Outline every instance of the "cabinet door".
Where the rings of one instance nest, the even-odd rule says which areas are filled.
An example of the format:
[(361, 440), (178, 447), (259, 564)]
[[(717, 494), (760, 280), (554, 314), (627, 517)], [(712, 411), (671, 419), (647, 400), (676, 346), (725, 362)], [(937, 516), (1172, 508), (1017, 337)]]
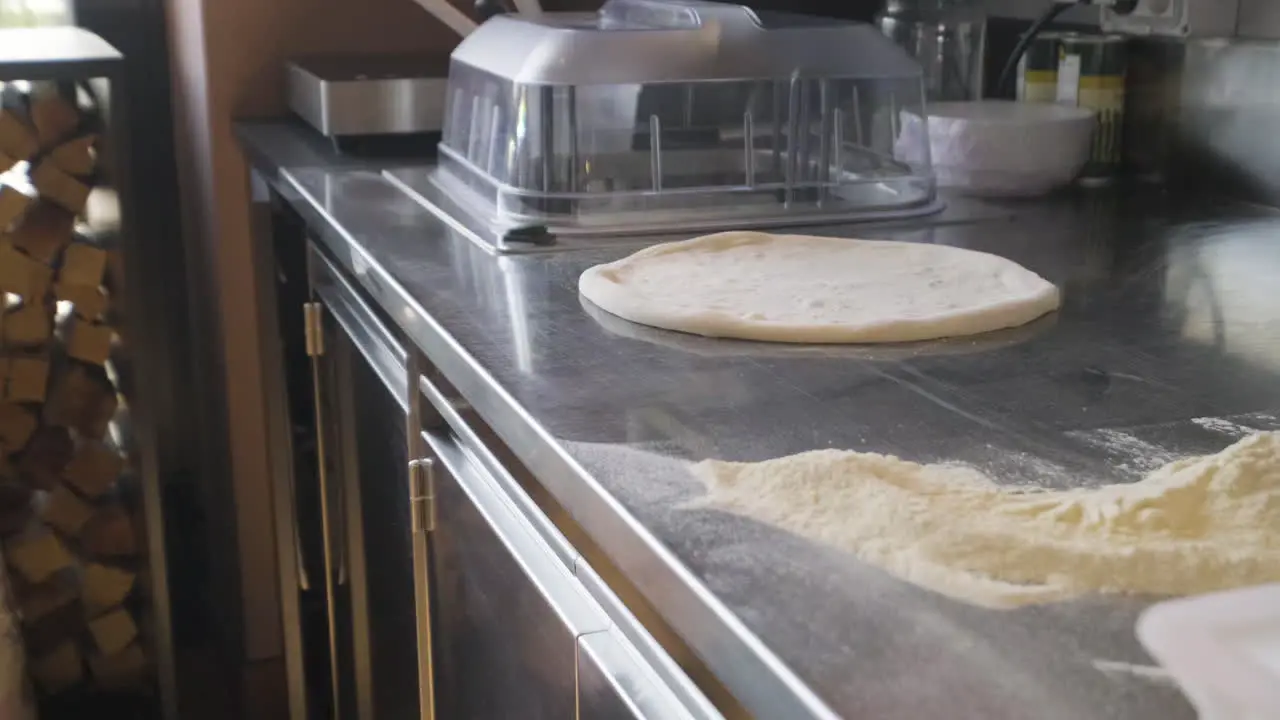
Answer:
[(368, 720), (415, 720), (419, 719), (415, 605), (411, 519), (407, 490), (407, 374), (400, 344), (346, 282), (321, 256), (312, 257), (313, 288), (322, 305), (323, 346), (319, 364), (325, 467), (324, 477), (329, 521), (329, 567), (332, 591), (332, 642), (336, 649), (337, 700), (340, 711), (335, 717)]
[(517, 511), (494, 480), (443, 421), (422, 435), (433, 460), (434, 519), (430, 542), (436, 717), (475, 720), (569, 720), (576, 717), (577, 636), (605, 628), (607, 621), (582, 590), (566, 566)]

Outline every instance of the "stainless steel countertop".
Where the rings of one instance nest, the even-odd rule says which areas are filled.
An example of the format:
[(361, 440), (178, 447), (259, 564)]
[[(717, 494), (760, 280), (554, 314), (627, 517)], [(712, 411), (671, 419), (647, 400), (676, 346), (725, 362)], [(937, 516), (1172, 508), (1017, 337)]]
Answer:
[[(1172, 457), (1219, 450), (1248, 429), (1280, 429), (1280, 218), (1263, 209), (1117, 194), (1072, 195), (1051, 201), (1010, 205), (992, 220), (912, 230), (885, 228), (847, 230), (863, 236), (914, 239), (981, 249), (1013, 258), (1064, 288), (1063, 310), (1026, 328), (975, 339), (886, 348), (790, 347), (705, 339), (633, 326), (585, 308), (575, 288), (581, 270), (634, 249), (622, 247), (497, 257), (458, 237), (376, 174), (383, 164), (335, 157), (307, 131), (291, 123), (247, 123), (238, 130), (254, 167), (310, 219), (336, 257), (465, 394), (497, 398), (475, 404), (482, 415), (501, 407), (503, 417), (485, 417), (621, 567), (642, 570), (635, 579), (657, 608), (759, 717), (1059, 719), (1194, 718), (1194, 712), (1173, 687), (1123, 668), (1151, 663), (1132, 635), (1134, 619), (1150, 600), (1106, 596), (1007, 612), (975, 608), (908, 585), (848, 556), (749, 520), (681, 505), (700, 491), (672, 458), (760, 460), (827, 446), (890, 453), (914, 460), (970, 463), (1007, 482), (1070, 486), (1133, 480)], [(624, 545), (614, 534), (658, 541)], [(668, 595), (672, 577), (691, 586)]]

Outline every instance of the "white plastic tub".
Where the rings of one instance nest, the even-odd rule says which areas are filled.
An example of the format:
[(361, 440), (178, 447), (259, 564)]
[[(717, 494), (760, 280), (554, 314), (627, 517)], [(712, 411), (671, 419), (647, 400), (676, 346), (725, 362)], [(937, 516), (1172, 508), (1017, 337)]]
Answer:
[(1089, 159), (1096, 123), (1095, 113), (1090, 109), (1071, 106), (994, 100), (972, 102), (946, 102), (929, 104), (926, 108), (927, 124), (919, 115), (904, 111), (895, 150), (896, 157), (909, 163), (924, 157), (923, 147), (927, 144), (939, 187), (950, 188), (976, 195), (1002, 197), (1026, 197), (1042, 195), (1073, 182)]
[(1137, 636), (1154, 658), (1170, 672), (1199, 713), (1200, 720), (1274, 720), (1280, 717), (1280, 583), (1168, 601), (1149, 608), (1137, 623)]

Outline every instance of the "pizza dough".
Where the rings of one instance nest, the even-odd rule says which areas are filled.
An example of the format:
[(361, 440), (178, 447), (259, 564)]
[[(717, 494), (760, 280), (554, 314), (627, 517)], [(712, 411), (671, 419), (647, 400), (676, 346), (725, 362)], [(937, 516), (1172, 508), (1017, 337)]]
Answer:
[(1003, 487), (972, 468), (918, 464), (879, 454), (821, 450), (758, 463), (701, 462), (693, 470), (709, 490), (702, 504), (744, 515), (846, 551), (905, 580), (964, 601), (993, 608), (1064, 600), (1093, 592), (1185, 595), (1280, 581), (1280, 431), (1249, 435), (1216, 455), (1179, 460), (1156, 470), (1140, 482), (1066, 491), (1029, 490)]
[(587, 269), (578, 281), (581, 294), (602, 309), (636, 323), (707, 336), (794, 343), (860, 343), (905, 342), (974, 334), (1022, 325), (1059, 307), (1059, 293), (1054, 285), (1014, 262), (989, 254), (942, 245), (744, 232), (728, 232), (649, 247), (621, 260)]

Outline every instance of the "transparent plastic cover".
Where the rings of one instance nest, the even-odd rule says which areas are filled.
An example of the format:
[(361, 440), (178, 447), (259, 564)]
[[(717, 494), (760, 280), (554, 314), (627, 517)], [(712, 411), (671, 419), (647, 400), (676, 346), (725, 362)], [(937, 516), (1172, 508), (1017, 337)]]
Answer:
[(933, 210), (936, 195), (928, 155), (894, 156), (903, 113), (923, 113), (923, 81), (918, 64), (869, 25), (774, 13), (758, 13), (744, 7), (682, 0), (612, 0), (597, 14), (549, 13), (534, 17), (498, 16), (464, 40), (452, 57), (438, 181), (448, 193), (498, 223), (537, 223), (599, 231), (653, 227), (770, 225)]

